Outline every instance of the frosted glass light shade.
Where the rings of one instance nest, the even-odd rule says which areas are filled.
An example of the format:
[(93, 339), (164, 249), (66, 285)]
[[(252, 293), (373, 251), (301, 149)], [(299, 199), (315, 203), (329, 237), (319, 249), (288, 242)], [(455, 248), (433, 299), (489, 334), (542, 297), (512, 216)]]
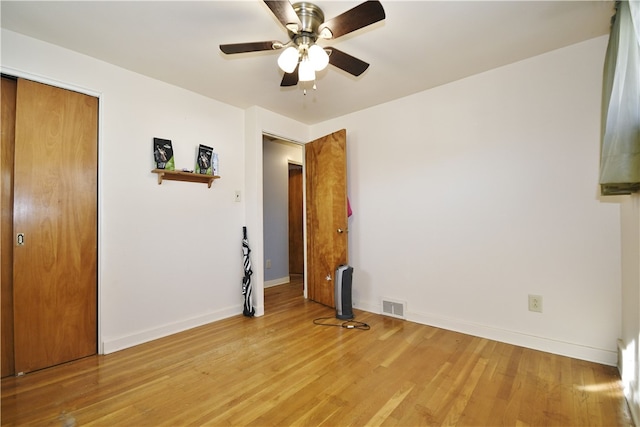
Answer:
[(329, 56), (323, 48), (318, 45), (314, 44), (309, 48), (308, 53), (309, 60), (312, 62), (315, 71), (320, 71), (324, 69), (328, 65), (329, 61)]
[(295, 47), (291, 46), (283, 51), (280, 55), (277, 62), (279, 66), (284, 72), (288, 73), (292, 73), (295, 69), (298, 63), (298, 58), (299, 56), (298, 51)]
[(311, 61), (306, 59), (301, 62), (299, 67), (298, 74), (299, 81), (315, 81), (315, 72), (314, 67)]

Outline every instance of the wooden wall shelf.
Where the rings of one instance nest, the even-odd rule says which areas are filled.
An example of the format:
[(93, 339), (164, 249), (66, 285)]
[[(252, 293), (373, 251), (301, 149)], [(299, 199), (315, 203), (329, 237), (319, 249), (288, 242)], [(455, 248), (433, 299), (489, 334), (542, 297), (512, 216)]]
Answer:
[(205, 183), (208, 184), (208, 188), (210, 188), (214, 180), (220, 178), (220, 176), (216, 176), (180, 171), (176, 171), (161, 169), (155, 169), (150, 172), (158, 174), (158, 185), (162, 184), (163, 179), (166, 180), (182, 181), (187, 182)]

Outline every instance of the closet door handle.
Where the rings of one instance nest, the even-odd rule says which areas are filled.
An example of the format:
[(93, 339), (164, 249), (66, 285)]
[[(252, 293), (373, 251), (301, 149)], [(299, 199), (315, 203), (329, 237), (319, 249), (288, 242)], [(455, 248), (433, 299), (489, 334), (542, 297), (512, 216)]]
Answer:
[(25, 244), (25, 237), (24, 233), (17, 233), (16, 242), (18, 246), (21, 246)]

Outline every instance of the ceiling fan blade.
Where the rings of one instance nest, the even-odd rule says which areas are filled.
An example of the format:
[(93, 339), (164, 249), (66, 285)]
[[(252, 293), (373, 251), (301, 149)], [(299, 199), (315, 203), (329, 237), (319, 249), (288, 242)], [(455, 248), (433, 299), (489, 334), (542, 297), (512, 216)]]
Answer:
[[(264, 0), (264, 2), (269, 8), (273, 14), (280, 22), (286, 29), (292, 30), (292, 28), (287, 25), (294, 24), (298, 30), (302, 28), (302, 24), (299, 18), (290, 2), (285, 0), (275, 1), (270, 1)], [(297, 32), (296, 30), (291, 32)]]
[(294, 86), (297, 85), (299, 78), (298, 73), (298, 69), (299, 65), (297, 65), (295, 69), (292, 73), (285, 73), (283, 77), (282, 81), (280, 85), (282, 87)]
[(359, 59), (332, 47), (328, 47), (327, 50), (331, 50), (331, 54), (329, 56), (329, 63), (334, 66), (343, 70), (355, 76), (361, 75), (369, 66), (369, 64)]
[(222, 52), (226, 54), (233, 54), (250, 52), (270, 50), (277, 49), (283, 45), (277, 41), (261, 41), (259, 42), (240, 43), (232, 44), (222, 44), (219, 46)]
[[(318, 34), (324, 38), (334, 39), (382, 20), (385, 19), (385, 12), (381, 3), (376, 0), (371, 1), (367, 1), (320, 25), (318, 29)], [(329, 29), (331, 37), (325, 31)]]

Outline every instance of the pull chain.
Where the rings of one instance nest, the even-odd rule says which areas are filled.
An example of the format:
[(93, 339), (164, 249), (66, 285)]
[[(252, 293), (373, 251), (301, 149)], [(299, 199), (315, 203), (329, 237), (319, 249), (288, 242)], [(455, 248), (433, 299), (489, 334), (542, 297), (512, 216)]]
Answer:
[[(307, 94), (306, 85), (303, 85), (303, 93), (306, 97)], [(314, 90), (318, 89), (317, 88), (315, 81), (313, 81), (313, 84), (312, 89)]]

